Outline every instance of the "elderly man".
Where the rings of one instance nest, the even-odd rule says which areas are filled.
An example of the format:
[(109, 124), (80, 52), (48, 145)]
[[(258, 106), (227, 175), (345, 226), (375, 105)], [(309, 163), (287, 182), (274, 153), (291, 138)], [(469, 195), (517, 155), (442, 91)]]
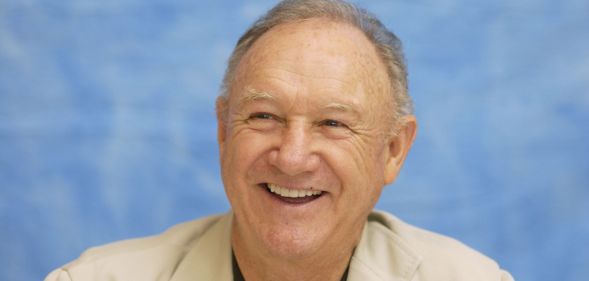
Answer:
[(89, 250), (79, 259), (51, 273), (47, 280), (382, 280), (513, 280), (495, 262), (451, 239), (413, 227), (386, 213), (372, 211), (385, 185), (394, 181), (415, 137), (416, 125), (407, 91), (406, 71), (398, 39), (376, 19), (364, 11), (344, 2), (332, 0), (294, 0), (281, 2), (253, 25), (239, 41), (231, 57), (217, 104), (218, 137), (223, 183), (233, 211), (229, 214), (205, 218), (173, 227), (162, 235), (117, 243)]

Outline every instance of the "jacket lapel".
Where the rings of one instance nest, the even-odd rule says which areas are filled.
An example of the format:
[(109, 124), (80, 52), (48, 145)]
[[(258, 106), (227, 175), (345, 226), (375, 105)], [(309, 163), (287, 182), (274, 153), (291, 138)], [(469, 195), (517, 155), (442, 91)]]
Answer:
[[(367, 223), (365, 224), (360, 242), (356, 248), (350, 263), (348, 281), (408, 281), (413, 277), (421, 262), (421, 257), (405, 242), (389, 228), (394, 227), (387, 219), (375, 212), (371, 214)], [(197, 243), (190, 249), (170, 280), (175, 281), (203, 280), (232, 281), (233, 277), (231, 263), (231, 245), (230, 238), (232, 219), (232, 212), (223, 217), (204, 233)]]
[(370, 281), (374, 280), (391, 281), (408, 281), (413, 277), (421, 261), (421, 257), (413, 250), (397, 235), (390, 229), (377, 220), (381, 219), (378, 213), (372, 213), (364, 228), (361, 240), (356, 249), (350, 263), (349, 281)]
[(194, 281), (207, 280), (232, 281), (233, 277), (231, 263), (231, 247), (230, 238), (232, 218), (232, 212), (223, 217), (204, 233), (197, 243), (190, 249), (183, 260), (178, 266), (174, 275), (170, 280), (173, 281)]

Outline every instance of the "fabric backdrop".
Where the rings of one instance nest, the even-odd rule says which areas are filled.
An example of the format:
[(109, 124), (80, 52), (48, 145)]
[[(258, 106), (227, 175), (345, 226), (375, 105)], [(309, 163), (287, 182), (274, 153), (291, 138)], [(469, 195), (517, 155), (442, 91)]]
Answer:
[[(215, 135), (214, 102), (228, 55), (240, 34), (274, 1), (116, 0), (0, 0), (0, 264), (0, 280), (40, 280), (49, 270), (77, 257), (87, 247), (122, 239), (158, 233), (176, 223), (228, 210), (219, 172)], [(585, 281), (589, 272), (589, 0), (483, 0), (419, 0), (371, 1), (354, 1), (375, 13), (403, 40), (410, 71), (410, 91), (414, 99), (419, 125), (417, 141), (397, 182), (386, 189), (377, 207), (397, 214), (408, 222), (455, 237), (496, 259), (520, 281), (544, 280)]]

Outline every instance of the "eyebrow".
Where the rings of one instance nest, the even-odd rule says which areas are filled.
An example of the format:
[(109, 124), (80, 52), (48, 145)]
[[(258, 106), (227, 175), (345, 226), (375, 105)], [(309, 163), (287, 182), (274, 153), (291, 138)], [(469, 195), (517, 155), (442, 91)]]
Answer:
[(346, 104), (334, 102), (330, 103), (324, 107), (323, 106), (323, 110), (335, 111), (345, 113), (351, 113), (357, 116), (360, 116), (360, 112), (355, 108), (354, 107), (347, 104)]
[(333, 102), (325, 106), (324, 109), (332, 109), (338, 111), (346, 112), (347, 111), (353, 111), (351, 107), (351, 106), (345, 104)]
[[(250, 87), (245, 88), (246, 94), (239, 98), (238, 105), (241, 107), (250, 103), (257, 101), (275, 101), (277, 98), (270, 93), (265, 91), (260, 91)], [(344, 113), (350, 113), (356, 116), (361, 116), (360, 112), (354, 107), (348, 104), (336, 102), (331, 102), (322, 108), (322, 110), (329, 111), (334, 111)]]
[(251, 103), (255, 101), (264, 100), (271, 100), (269, 101), (275, 100), (275, 97), (269, 93), (264, 91), (259, 91), (254, 89), (250, 87), (249, 87), (245, 89), (247, 93), (240, 98), (238, 102), (239, 106), (243, 106), (243, 105)]

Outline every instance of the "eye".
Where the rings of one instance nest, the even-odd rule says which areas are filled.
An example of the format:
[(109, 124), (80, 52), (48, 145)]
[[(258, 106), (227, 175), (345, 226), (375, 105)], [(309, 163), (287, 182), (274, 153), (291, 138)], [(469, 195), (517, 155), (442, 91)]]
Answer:
[(264, 132), (277, 128), (283, 123), (282, 119), (278, 116), (274, 114), (266, 112), (256, 112), (252, 113), (244, 120), (247, 125), (249, 129), (252, 129), (257, 131)]
[(340, 128), (346, 128), (347, 126), (343, 123), (339, 121), (330, 119), (326, 119), (328, 120), (324, 120), (319, 123), (320, 125), (329, 127)]
[(249, 115), (248, 119), (251, 120), (259, 119), (266, 120), (276, 119), (277, 118), (273, 115), (269, 113), (261, 112), (257, 112), (259, 113), (253, 113)]

